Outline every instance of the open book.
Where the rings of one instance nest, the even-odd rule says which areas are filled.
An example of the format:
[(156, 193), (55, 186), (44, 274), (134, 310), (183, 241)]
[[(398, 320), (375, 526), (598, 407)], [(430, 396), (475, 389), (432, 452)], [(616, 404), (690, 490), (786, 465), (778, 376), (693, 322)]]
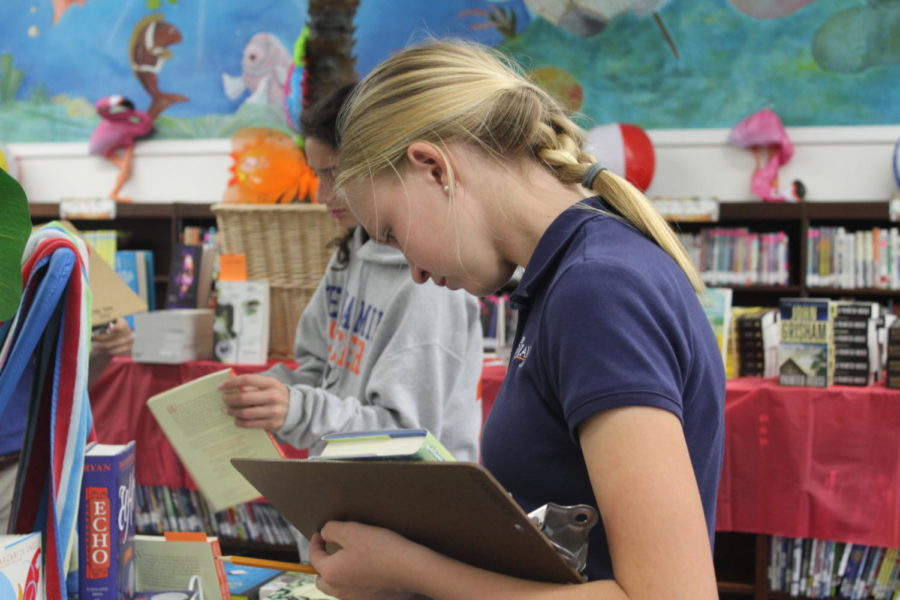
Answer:
[(146, 403), (184, 465), (213, 509), (217, 511), (258, 498), (259, 494), (231, 464), (231, 459), (236, 457), (266, 459), (274, 459), (282, 456), (276, 443), (269, 433), (263, 430), (238, 427), (233, 418), (223, 411), (224, 403), (218, 386), (233, 375), (231, 369), (225, 369), (201, 377), (151, 397)]
[(217, 537), (209, 537), (201, 532), (167, 532), (165, 536), (143, 535), (134, 535), (134, 541), (136, 572), (136, 588), (140, 591), (187, 590), (192, 577), (198, 576), (202, 584), (204, 600), (231, 600), (224, 564), (216, 558), (222, 555)]

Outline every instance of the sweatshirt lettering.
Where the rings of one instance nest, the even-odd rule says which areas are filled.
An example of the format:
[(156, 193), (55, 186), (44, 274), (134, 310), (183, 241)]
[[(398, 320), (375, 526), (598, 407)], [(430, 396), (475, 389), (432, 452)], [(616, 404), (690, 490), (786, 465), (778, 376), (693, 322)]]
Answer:
[(329, 333), (328, 362), (334, 366), (347, 369), (354, 373), (359, 374), (365, 351), (366, 343), (376, 332), (384, 316), (384, 311), (354, 296), (345, 297), (342, 307), (341, 300), (345, 288), (337, 285), (327, 285), (326, 290), (327, 312), (329, 319)]

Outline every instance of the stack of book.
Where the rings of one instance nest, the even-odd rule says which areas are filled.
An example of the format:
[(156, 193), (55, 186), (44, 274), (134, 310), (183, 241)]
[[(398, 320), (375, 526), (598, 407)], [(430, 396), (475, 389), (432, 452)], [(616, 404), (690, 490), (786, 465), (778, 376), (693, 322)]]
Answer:
[(778, 312), (771, 308), (754, 307), (741, 312), (736, 319), (735, 329), (738, 367), (737, 374), (741, 377), (775, 377), (778, 373), (779, 324), (777, 318)]
[(832, 329), (831, 306), (832, 300), (825, 298), (781, 298), (779, 302), (780, 334), (778, 355), (779, 369), (779, 384), (787, 386), (826, 387), (832, 383), (834, 356), (834, 345)]
[(132, 347), (132, 358), (135, 362), (146, 363), (177, 364), (195, 360), (209, 359), (213, 357), (214, 329), (214, 312), (210, 309), (172, 309), (138, 313), (134, 315), (134, 343)]
[(833, 318), (834, 353), (835, 354), (833, 383), (841, 385), (866, 386), (874, 383), (880, 371), (880, 355), (876, 327), (880, 314), (880, 308), (877, 302), (836, 301), (832, 304)]
[(895, 319), (887, 330), (887, 340), (886, 363), (887, 373), (886, 384), (888, 388), (900, 389), (900, 319)]

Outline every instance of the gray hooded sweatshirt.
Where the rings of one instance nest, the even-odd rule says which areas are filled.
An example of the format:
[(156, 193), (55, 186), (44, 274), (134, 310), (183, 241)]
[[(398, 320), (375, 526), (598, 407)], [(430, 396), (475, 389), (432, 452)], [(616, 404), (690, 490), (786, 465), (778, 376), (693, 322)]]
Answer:
[(265, 373), (290, 386), (290, 401), (285, 423), (276, 433), (280, 439), (297, 447), (309, 447), (312, 456), (322, 452), (321, 436), (329, 433), (378, 429), (425, 428), (432, 432), (458, 460), (477, 461), (481, 419), (481, 404), (477, 394), (482, 368), (482, 335), (476, 298), (461, 290), (451, 291), (428, 282), (420, 286), (411, 279), (408, 266), (400, 250), (371, 241), (364, 241), (359, 227), (350, 245), (350, 263), (344, 270), (334, 270), (335, 255), (299, 322), (294, 346), (298, 368), (292, 370), (280, 364)]

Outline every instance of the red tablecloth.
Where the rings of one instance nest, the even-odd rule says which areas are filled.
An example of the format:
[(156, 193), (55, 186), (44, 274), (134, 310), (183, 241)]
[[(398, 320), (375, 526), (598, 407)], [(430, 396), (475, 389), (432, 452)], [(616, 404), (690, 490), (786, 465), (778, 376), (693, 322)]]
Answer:
[[(747, 378), (728, 381), (726, 401), (726, 438), (725, 461), (718, 503), (717, 530), (818, 538), (900, 548), (900, 390), (889, 390), (880, 385), (863, 388), (836, 386), (825, 389), (781, 387), (773, 380)], [(195, 487), (145, 405), (150, 396), (223, 367), (221, 363), (203, 360), (179, 365), (150, 365), (116, 358), (92, 390), (91, 401), (99, 441), (119, 444), (135, 438), (138, 446), (137, 481), (141, 484)], [(484, 415), (488, 413), (502, 383), (505, 368), (501, 362), (487, 360), (481, 382)], [(234, 365), (236, 373), (261, 371), (266, 367)], [(297, 450), (285, 445), (287, 453), (301, 457)]]
[[(229, 366), (238, 374), (263, 371), (269, 366), (227, 365), (214, 361), (196, 361), (175, 365), (147, 364), (133, 362), (130, 358), (116, 357), (89, 392), (96, 431), (99, 442), (115, 444), (136, 440), (136, 480), (138, 484), (196, 488), (195, 484), (182, 466), (174, 450), (146, 406), (146, 401), (154, 395), (201, 376)], [(484, 414), (486, 415), (498, 391), (505, 373), (505, 366), (495, 361), (486, 361), (481, 384)], [(306, 457), (306, 451), (284, 444), (282, 449), (288, 457)]]
[(892, 547), (900, 547), (900, 390), (890, 390), (881, 385), (865, 387), (834, 386), (826, 389), (782, 387), (774, 380), (744, 378), (728, 382), (726, 402), (726, 440), (725, 465), (719, 494), (717, 530), (808, 537)]

